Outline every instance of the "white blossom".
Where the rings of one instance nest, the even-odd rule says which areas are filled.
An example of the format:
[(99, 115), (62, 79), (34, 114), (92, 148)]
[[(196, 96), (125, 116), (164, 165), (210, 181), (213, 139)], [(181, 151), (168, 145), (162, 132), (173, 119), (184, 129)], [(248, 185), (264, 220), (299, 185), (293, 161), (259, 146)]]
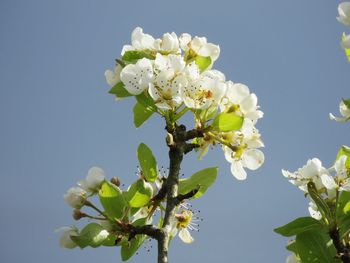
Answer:
[(338, 5), (338, 9), (339, 17), (338, 15), (337, 20), (345, 25), (346, 25), (350, 26), (350, 2), (343, 2)]
[(58, 232), (62, 232), (59, 242), (61, 247), (71, 249), (77, 247), (77, 245), (71, 238), (71, 236), (78, 236), (78, 230), (77, 228), (73, 226), (74, 227), (63, 227), (55, 231)]
[(180, 85), (178, 81), (177, 76), (185, 67), (185, 63), (182, 57), (177, 55), (172, 55), (164, 56), (160, 54), (157, 54), (156, 59), (154, 63), (154, 67), (155, 75), (154, 80), (149, 86), (149, 93), (155, 102), (156, 106), (162, 109), (173, 109), (181, 104), (182, 100), (179, 93), (179, 87)]
[(117, 65), (116, 65), (113, 71), (108, 69), (109, 70), (106, 70), (104, 74), (105, 74), (106, 82), (107, 80), (108, 85), (112, 87), (116, 85), (116, 84), (120, 82), (120, 75), (122, 68), (119, 64)]
[(335, 162), (334, 167), (335, 171), (338, 178), (339, 184), (340, 185), (339, 190), (342, 191), (349, 191), (350, 193), (350, 179), (348, 175), (350, 171), (349, 170), (346, 166), (346, 162), (348, 157), (345, 155), (343, 155), (339, 157), (339, 159)]
[(204, 37), (199, 37), (195, 36), (195, 37), (191, 39), (191, 36), (186, 33), (181, 35), (179, 40), (180, 42), (180, 47), (185, 51), (191, 51), (198, 55), (205, 57), (210, 57), (212, 62), (216, 61), (220, 54), (220, 47), (211, 43), (208, 43), (206, 38)]
[(78, 184), (81, 188), (88, 192), (94, 193), (98, 191), (102, 183), (105, 179), (104, 170), (98, 167), (93, 167), (89, 169), (87, 177), (83, 180), (79, 181)]
[(86, 191), (79, 187), (73, 187), (69, 189), (64, 196), (64, 199), (67, 204), (74, 208), (79, 209), (83, 206), (87, 198), (87, 194)]
[(308, 210), (309, 212), (311, 217), (317, 220), (321, 220), (322, 218), (322, 216), (318, 209), (316, 205), (313, 201), (310, 201), (309, 204)]
[(195, 239), (191, 236), (190, 231), (194, 231), (192, 230), (198, 231), (198, 225), (196, 222), (198, 219), (195, 218), (192, 211), (185, 209), (187, 210), (182, 210), (182, 212), (178, 214), (175, 215), (175, 221), (172, 228), (171, 232), (171, 236), (175, 236), (178, 230), (178, 232), (179, 238), (185, 243), (192, 243)]
[(263, 117), (263, 112), (259, 110), (259, 106), (257, 104), (257, 97), (254, 93), (250, 93), (249, 89), (246, 85), (239, 83), (233, 83), (231, 80), (226, 83), (226, 91), (220, 104), (220, 109), (223, 111), (230, 111), (234, 110), (237, 115), (243, 116), (250, 119), (255, 123), (256, 123), (258, 119)]
[(205, 109), (211, 106), (218, 104), (224, 94), (225, 90), (225, 82), (222, 80), (223, 74), (216, 71), (208, 71), (202, 74), (199, 73), (199, 69), (195, 63), (189, 63), (184, 70), (182, 75), (181, 75), (176, 79), (178, 83), (180, 95), (184, 103), (188, 108), (195, 109)]
[(223, 148), (226, 160), (231, 163), (231, 172), (234, 177), (239, 180), (246, 180), (247, 174), (244, 168), (247, 168), (251, 170), (255, 170), (259, 168), (264, 162), (264, 155), (262, 151), (256, 148), (264, 147), (259, 131), (255, 128), (253, 123), (250, 119), (245, 119), (242, 126), (241, 131), (228, 133), (226, 134), (226, 138), (230, 138), (231, 142), (231, 146), (223, 146)]
[(160, 49), (162, 51), (176, 53), (180, 53), (179, 40), (176, 34), (177, 33), (171, 32), (173, 33), (165, 33), (162, 38), (162, 39), (159, 50)]
[(313, 159), (307, 161), (307, 163), (301, 168), (294, 172), (290, 172), (285, 170), (282, 170), (282, 174), (287, 178), (291, 180), (288, 180), (293, 184), (299, 187), (302, 191), (307, 192), (307, 184), (312, 181), (315, 185), (317, 190), (322, 189), (324, 186), (321, 179), (321, 175), (324, 174), (328, 174), (328, 170), (322, 166), (322, 162), (317, 158), (313, 158)]
[(123, 68), (120, 75), (121, 79), (129, 93), (134, 95), (138, 95), (142, 93), (146, 89), (147, 89), (152, 81), (153, 77), (153, 69), (152, 62), (148, 59), (144, 58), (139, 60), (136, 64), (129, 64)]
[(342, 99), (339, 105), (339, 110), (342, 117), (338, 117), (334, 116), (331, 112), (329, 115), (330, 119), (333, 120), (340, 122), (345, 122), (350, 120), (350, 108), (345, 104), (343, 100)]

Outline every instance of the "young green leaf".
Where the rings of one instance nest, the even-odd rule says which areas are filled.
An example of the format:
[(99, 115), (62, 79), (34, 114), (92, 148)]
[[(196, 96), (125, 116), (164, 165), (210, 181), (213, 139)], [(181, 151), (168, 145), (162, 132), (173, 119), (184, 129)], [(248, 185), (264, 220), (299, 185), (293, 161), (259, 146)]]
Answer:
[(323, 198), (319, 195), (313, 182), (309, 182), (307, 185), (309, 195), (315, 203), (323, 217), (324, 218), (326, 218), (330, 224), (333, 223), (333, 218), (330, 207), (328, 205)]
[(116, 95), (117, 98), (122, 98), (132, 96), (134, 95), (130, 94), (125, 88), (125, 85), (121, 82), (120, 82), (118, 83), (109, 90), (109, 93), (112, 94)]
[(317, 220), (311, 217), (300, 217), (285, 225), (274, 229), (275, 232), (283, 236), (290, 237), (304, 232), (313, 229), (320, 229), (322, 228), (322, 224)]
[(106, 213), (109, 217), (119, 219), (123, 217), (125, 209), (127, 205), (124, 198), (121, 190), (116, 186), (106, 181), (102, 183), (102, 185), (99, 194), (100, 201), (105, 210)]
[(144, 179), (138, 179), (136, 182), (131, 185), (126, 195), (127, 200), (130, 206), (134, 208), (139, 208), (145, 206), (150, 200), (153, 194), (153, 189), (151, 185), (143, 180)]
[[(344, 48), (345, 54), (349, 62), (350, 62), (350, 48)], [(345, 40), (346, 37), (345, 32), (342, 37), (342, 41), (346, 41)]]
[(211, 64), (212, 61), (210, 56), (205, 57), (203, 56), (197, 55), (195, 58), (195, 62), (197, 65), (200, 71), (201, 72), (205, 71)]
[(150, 110), (156, 111), (156, 109), (157, 109), (153, 99), (150, 96), (150, 95), (143, 93), (140, 94), (136, 96), (135, 97), (138, 103), (139, 103)]
[(133, 109), (134, 117), (134, 124), (137, 129), (139, 127), (150, 118), (154, 112), (154, 110), (147, 107), (147, 108), (138, 102), (137, 102), (134, 107)]
[(199, 187), (199, 189), (197, 193), (191, 198), (198, 198), (204, 194), (207, 190), (215, 181), (217, 177), (218, 169), (217, 167), (211, 167), (200, 171), (194, 174), (190, 177), (185, 179), (181, 179), (179, 182), (179, 188), (178, 190), (179, 194), (186, 194), (195, 189)]
[(342, 99), (343, 102), (350, 111), (350, 98), (348, 99)]
[(150, 52), (134, 50), (130, 51), (126, 51), (123, 56), (122, 59), (124, 62), (135, 63), (140, 59), (144, 58), (151, 59), (151, 60), (155, 58), (154, 56), (150, 54)]
[(235, 130), (239, 130), (242, 127), (244, 118), (235, 114), (236, 113), (226, 113), (222, 112), (216, 116), (211, 125), (212, 129), (218, 131), (223, 132), (227, 132)]
[(325, 233), (318, 230), (311, 230), (298, 234), (296, 238), (296, 244), (297, 250), (302, 263), (339, 263), (342, 262), (336, 259), (335, 260), (336, 250), (333, 244), (329, 242), (330, 240), (329, 236)]
[(121, 251), (121, 257), (123, 261), (126, 261), (132, 257), (136, 252), (145, 240), (146, 239), (146, 235), (137, 235), (136, 237), (132, 239), (128, 242), (126, 244), (122, 244)]
[(350, 147), (343, 145), (340, 149), (337, 154), (336, 160), (337, 160), (342, 156), (344, 155), (347, 156), (346, 162), (345, 165), (347, 169), (350, 169)]
[(114, 243), (114, 242), (116, 238), (111, 235), (100, 225), (96, 223), (90, 223), (83, 228), (78, 236), (71, 236), (71, 238), (80, 248), (84, 248), (88, 246), (94, 247), (94, 248), (99, 246), (101, 245), (108, 244), (108, 241)]
[(156, 179), (158, 175), (158, 169), (156, 160), (151, 150), (148, 146), (143, 143), (141, 143), (138, 148), (137, 152), (137, 156), (140, 164), (143, 175), (148, 182), (154, 182)]

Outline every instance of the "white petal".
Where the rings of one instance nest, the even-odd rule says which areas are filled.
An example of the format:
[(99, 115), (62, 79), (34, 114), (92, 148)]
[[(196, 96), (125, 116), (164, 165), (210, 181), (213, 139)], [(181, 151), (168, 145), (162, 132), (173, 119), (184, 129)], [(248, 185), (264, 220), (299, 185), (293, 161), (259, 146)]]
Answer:
[(350, 110), (345, 104), (343, 101), (341, 101), (339, 106), (339, 110), (342, 116), (348, 118), (350, 117)]
[(248, 149), (246, 150), (245, 150), (242, 156), (244, 166), (251, 170), (255, 170), (259, 168), (264, 162), (264, 156), (263, 152), (257, 149)]
[(296, 257), (295, 254), (291, 254), (293, 255), (288, 256), (286, 260), (286, 263), (299, 263), (299, 262)]
[(337, 188), (337, 184), (335, 182), (333, 177), (327, 174), (322, 174), (321, 177), (322, 183), (328, 190), (332, 190)]
[(350, 47), (350, 34), (348, 35), (347, 36), (344, 32), (343, 34), (342, 40), (341, 44), (343, 49), (349, 49)]
[(143, 33), (143, 29), (139, 27), (136, 27), (132, 33), (132, 46), (135, 48), (139, 50), (148, 49), (154, 49), (155, 41), (153, 37), (151, 35)]
[(191, 35), (187, 34), (188, 33), (184, 33), (179, 37), (179, 41), (181, 49), (185, 51), (188, 49), (188, 44), (191, 40)]
[(247, 176), (247, 174), (244, 169), (242, 164), (241, 161), (233, 161), (231, 164), (231, 172), (234, 177), (239, 180), (245, 180)]
[(338, 9), (339, 17), (337, 17), (337, 20), (345, 25), (350, 25), (350, 2), (343, 2), (339, 4)]
[(337, 117), (335, 116), (331, 113), (329, 113), (329, 116), (331, 120), (334, 120), (338, 122), (345, 122), (349, 119), (348, 118), (344, 117)]
[(313, 158), (312, 160), (308, 160), (307, 164), (300, 169), (300, 173), (302, 177), (309, 178), (311, 178), (319, 175), (320, 170), (321, 172), (322, 165), (321, 161), (317, 158)]
[(181, 240), (185, 243), (192, 243), (194, 240), (190, 233), (189, 232), (187, 228), (182, 228), (179, 232), (179, 236)]
[(346, 169), (345, 164), (348, 157), (345, 155), (343, 155), (335, 162), (334, 167), (337, 174), (338, 175), (343, 173)]
[(245, 114), (252, 111), (256, 110), (257, 104), (257, 96), (253, 93), (251, 94), (245, 98), (244, 98), (240, 104), (241, 108), (241, 111)]
[(202, 56), (207, 56), (211, 57), (212, 62), (214, 62), (219, 57), (220, 53), (220, 47), (211, 43), (208, 43), (204, 45), (198, 50), (198, 54)]

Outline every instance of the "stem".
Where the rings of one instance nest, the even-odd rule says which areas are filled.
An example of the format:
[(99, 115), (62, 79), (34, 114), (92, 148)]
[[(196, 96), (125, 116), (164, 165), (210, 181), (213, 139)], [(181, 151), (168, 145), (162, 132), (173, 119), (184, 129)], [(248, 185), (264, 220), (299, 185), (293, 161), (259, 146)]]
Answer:
[(337, 228), (333, 228), (329, 233), (330, 236), (337, 251), (337, 257), (341, 259), (343, 263), (350, 263), (350, 252), (349, 248), (345, 246), (340, 238), (339, 233), (339, 229)]
[(174, 143), (171, 145), (169, 145), (169, 157), (170, 161), (169, 174), (165, 184), (166, 190), (166, 209), (163, 223), (162, 228), (162, 234), (158, 241), (158, 263), (168, 263), (168, 252), (170, 237), (170, 233), (174, 219), (176, 206), (178, 205), (178, 189), (180, 166), (187, 146), (186, 141), (186, 129), (184, 125), (176, 126), (176, 124), (174, 129), (168, 128), (168, 132), (170, 132), (174, 139)]

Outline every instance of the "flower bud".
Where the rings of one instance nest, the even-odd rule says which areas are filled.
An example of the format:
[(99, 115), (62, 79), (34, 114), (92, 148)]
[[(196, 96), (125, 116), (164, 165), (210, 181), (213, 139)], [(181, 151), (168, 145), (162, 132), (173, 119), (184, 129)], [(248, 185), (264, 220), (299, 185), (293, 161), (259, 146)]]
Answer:
[(103, 169), (102, 169), (98, 167), (93, 167), (89, 169), (86, 179), (82, 180), (78, 182), (78, 185), (86, 191), (88, 192), (95, 193), (98, 191), (102, 183), (105, 179), (104, 173)]
[(119, 178), (115, 176), (111, 178), (110, 182), (118, 187), (119, 187), (121, 183)]
[(74, 208), (73, 213), (72, 215), (75, 220), (78, 220), (86, 216), (86, 214), (82, 212), (78, 209), (75, 209)]
[(67, 204), (74, 208), (79, 209), (83, 206), (87, 198), (87, 194), (86, 191), (85, 191), (79, 187), (71, 187), (64, 196), (64, 199)]
[(78, 229), (75, 227), (62, 227), (62, 228), (58, 230), (63, 232), (60, 238), (60, 245), (61, 247), (71, 249), (76, 247), (77, 245), (71, 238), (71, 236), (78, 236)]

